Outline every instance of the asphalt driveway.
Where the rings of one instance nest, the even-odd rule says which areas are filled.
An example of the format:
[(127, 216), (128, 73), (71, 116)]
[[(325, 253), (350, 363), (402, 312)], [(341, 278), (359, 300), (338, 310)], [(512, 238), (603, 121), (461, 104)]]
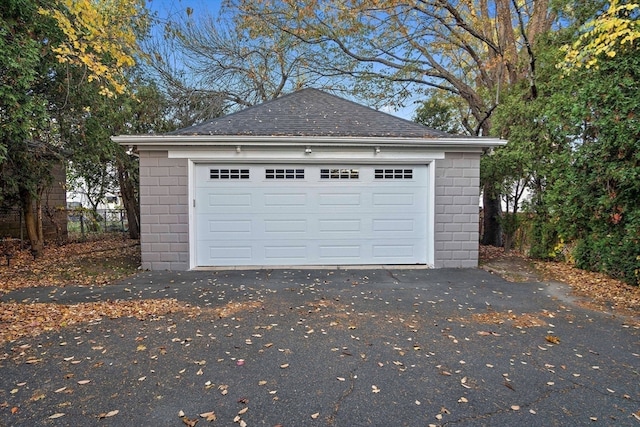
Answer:
[[(145, 272), (121, 283), (98, 288), (31, 288), (4, 295), (2, 301), (73, 303), (95, 301), (160, 298), (175, 298), (200, 309), (195, 316), (183, 313), (140, 320), (131, 318), (109, 319), (62, 329), (59, 333), (18, 340), (0, 348), (0, 426), (179, 426), (183, 425), (256, 426), (564, 426), (569, 425), (640, 426), (640, 331), (625, 319), (580, 308), (567, 295), (568, 289), (558, 283), (510, 283), (482, 270), (259, 270), (203, 272)], [(39, 363), (25, 363), (36, 356)], [(229, 307), (225, 315), (218, 309)]]

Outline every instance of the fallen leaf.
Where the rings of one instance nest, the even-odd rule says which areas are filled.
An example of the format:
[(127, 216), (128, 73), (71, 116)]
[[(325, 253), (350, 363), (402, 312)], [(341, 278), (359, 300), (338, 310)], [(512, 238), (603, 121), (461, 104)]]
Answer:
[(290, 364), (286, 363), (281, 365), (280, 366), (281, 369), (285, 369), (289, 367), (289, 365)]
[(512, 405), (511, 408), (512, 410), (516, 411), (520, 410), (520, 406), (516, 405)]
[(238, 415), (242, 415), (246, 413), (248, 411), (248, 407), (246, 407), (242, 409), (238, 412)]
[(208, 412), (200, 414), (199, 413), (200, 417), (204, 418), (209, 422), (216, 421), (217, 417), (214, 411), (210, 411), (212, 412)]
[(337, 380), (343, 382), (345, 381), (345, 378), (341, 377), (337, 377)]
[(199, 420), (197, 419), (189, 419), (188, 417), (184, 416), (182, 417), (181, 418), (182, 422), (189, 427), (195, 427)]
[(64, 416), (66, 414), (62, 413), (56, 413), (48, 417), (50, 419), (56, 419)]
[(11, 410), (11, 414), (15, 414), (19, 412), (19, 408), (17, 407), (12, 407)]
[(317, 419), (319, 417), (320, 413), (319, 412), (315, 412), (317, 413), (311, 414), (311, 418), (313, 419)]
[(548, 335), (545, 337), (546, 341), (547, 341), (553, 344), (560, 344), (560, 338), (554, 335)]
[(375, 393), (379, 393), (380, 391), (380, 390), (376, 385), (372, 385), (371, 388), (372, 388), (372, 392)]
[(119, 410), (113, 410), (106, 413), (102, 413), (98, 415), (99, 420), (100, 419), (112, 417), (118, 414), (119, 412)]
[(91, 380), (81, 380), (77, 382), (77, 384), (82, 385), (83, 385), (87, 384), (91, 382)]

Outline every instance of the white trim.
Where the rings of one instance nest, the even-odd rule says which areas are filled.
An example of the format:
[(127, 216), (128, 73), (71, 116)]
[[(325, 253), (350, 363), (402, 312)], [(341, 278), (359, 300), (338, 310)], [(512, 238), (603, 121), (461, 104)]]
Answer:
[(436, 190), (436, 170), (438, 161), (434, 160), (427, 165), (427, 177), (428, 181), (427, 186), (427, 239), (426, 243), (427, 259), (427, 265), (431, 268), (435, 268), (435, 216), (436, 206), (435, 202), (436, 198), (435, 196)]
[(196, 219), (194, 203), (195, 199), (195, 164), (192, 160), (188, 160), (188, 214), (189, 222), (188, 226), (189, 254), (189, 269), (193, 269), (197, 266), (196, 257), (196, 247), (197, 243), (196, 234)]
[(480, 149), (505, 145), (507, 141), (498, 138), (478, 137), (430, 138), (368, 137), (338, 137), (316, 136), (258, 136), (236, 135), (122, 135), (110, 137), (113, 141), (122, 145), (138, 146), (136, 148), (152, 149), (156, 147), (201, 147), (224, 146), (232, 145), (234, 149), (239, 145), (243, 146), (248, 145), (262, 147), (312, 145), (344, 147), (350, 146), (411, 147), (450, 148), (469, 148)]
[[(345, 163), (350, 164), (366, 164), (370, 166), (398, 163), (427, 167), (425, 192), (427, 192), (426, 199), (426, 223), (424, 248), (426, 257), (425, 264), (395, 265), (387, 266), (391, 268), (435, 268), (435, 185), (436, 181), (435, 176), (436, 158), (444, 159), (444, 153), (437, 153), (433, 152), (428, 160), (421, 160), (406, 158), (401, 160), (390, 158), (385, 161), (378, 161), (378, 159), (355, 159), (351, 158)], [(234, 161), (220, 162), (219, 158), (214, 156), (213, 160), (201, 159), (188, 159), (188, 214), (189, 222), (188, 226), (189, 240), (189, 270), (207, 270), (240, 268), (232, 266), (221, 266), (207, 267), (199, 266), (197, 260), (197, 226), (196, 209), (194, 205), (196, 188), (196, 167), (200, 165), (227, 163), (238, 163), (242, 162), (252, 164), (267, 163), (257, 161), (251, 162), (244, 159), (238, 159)], [(330, 164), (339, 164), (332, 160), (325, 160), (321, 163)], [(339, 268), (356, 268), (353, 266), (343, 265)], [(291, 162), (282, 160), (278, 163), (284, 165)], [(277, 267), (272, 266), (268, 268), (287, 268), (287, 266)], [(305, 268), (302, 266), (295, 266), (295, 268)], [(297, 161), (298, 165), (305, 162)], [(314, 266), (318, 268), (323, 268), (323, 266)]]
[(310, 153), (306, 153), (304, 149), (293, 149), (289, 146), (288, 149), (272, 150), (250, 150), (246, 149), (239, 152), (235, 149), (217, 150), (213, 149), (198, 151), (179, 149), (168, 149), (168, 158), (183, 159), (200, 163), (210, 162), (219, 163), (303, 163), (307, 164), (332, 162), (336, 163), (417, 164), (445, 158), (445, 151), (424, 149), (410, 150), (404, 150), (396, 148), (382, 148), (378, 154), (373, 149), (327, 150), (314, 150)]
[(258, 159), (254, 158), (248, 159), (231, 159), (211, 158), (207, 157), (201, 158), (188, 158), (188, 160), (198, 163), (235, 164), (272, 164), (276, 163), (315, 164), (324, 164), (326, 163), (339, 164), (427, 164), (435, 160), (440, 160), (444, 159), (444, 152), (442, 155), (423, 157), (403, 157), (382, 159), (368, 158), (360, 158), (352, 156), (340, 157), (330, 157), (309, 159), (292, 157), (262, 158)]

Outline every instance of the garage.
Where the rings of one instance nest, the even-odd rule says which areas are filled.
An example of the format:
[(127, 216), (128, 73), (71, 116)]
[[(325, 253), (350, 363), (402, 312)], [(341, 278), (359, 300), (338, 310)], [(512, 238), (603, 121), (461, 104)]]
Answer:
[(427, 174), (425, 165), (382, 166), (370, 165), (232, 165), (203, 165), (196, 165), (195, 227), (197, 267), (224, 265), (259, 265), (272, 266), (307, 265), (420, 264), (427, 264)]
[(336, 267), (366, 265), (371, 266), (476, 267), (478, 261), (480, 156), (485, 149), (506, 144), (504, 140), (451, 135), (408, 121), (313, 88), (306, 88), (228, 115), (165, 134), (123, 135), (112, 137), (140, 160), (140, 218), (142, 267), (151, 270), (176, 270), (314, 266)]

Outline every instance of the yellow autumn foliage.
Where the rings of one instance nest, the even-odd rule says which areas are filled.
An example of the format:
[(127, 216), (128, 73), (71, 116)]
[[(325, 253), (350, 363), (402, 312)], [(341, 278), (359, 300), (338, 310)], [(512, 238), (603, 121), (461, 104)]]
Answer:
[(52, 17), (66, 37), (65, 41), (52, 49), (60, 62), (86, 68), (88, 81), (100, 81), (100, 94), (110, 97), (126, 92), (126, 85), (122, 71), (135, 65), (135, 55), (139, 50), (137, 40), (137, 31), (146, 28), (148, 16), (145, 7), (145, 0), (54, 0), (48, 7), (39, 9), (40, 14)]
[(559, 66), (567, 71), (584, 66), (586, 68), (597, 67), (600, 59), (604, 57), (614, 58), (619, 50), (626, 49), (632, 49), (635, 41), (640, 38), (640, 20), (630, 17), (640, 9), (640, 2), (612, 0), (606, 11), (599, 16), (587, 22), (583, 27), (584, 31), (578, 39), (571, 45), (564, 45), (565, 57)]

